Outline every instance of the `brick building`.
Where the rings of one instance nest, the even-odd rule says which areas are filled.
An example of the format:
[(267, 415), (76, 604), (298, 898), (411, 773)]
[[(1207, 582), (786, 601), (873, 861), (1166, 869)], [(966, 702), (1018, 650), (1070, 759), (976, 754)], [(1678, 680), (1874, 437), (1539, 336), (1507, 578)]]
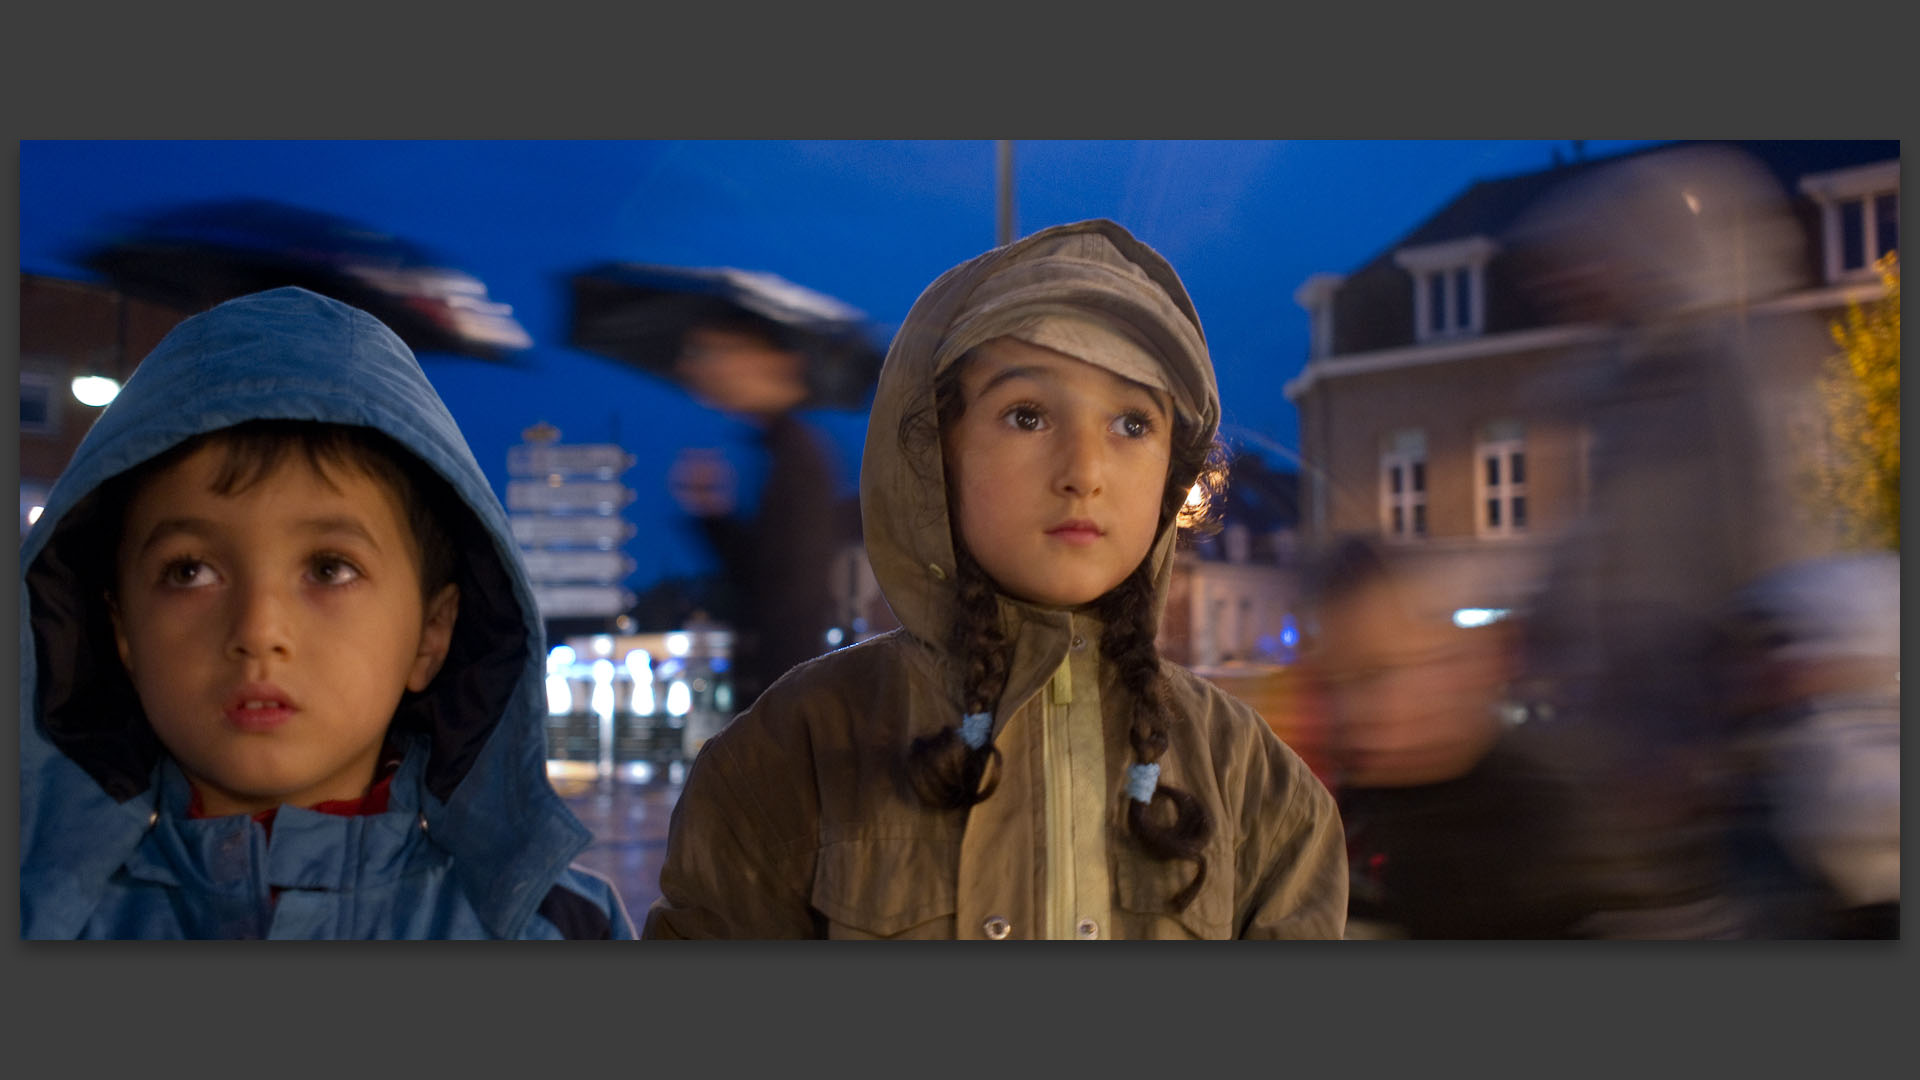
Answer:
[[(1579, 407), (1583, 395), (1627, 338), (1619, 320), (1569, 317), (1541, 302), (1540, 268), (1524, 259), (1518, 234), (1531, 211), (1606, 167), (1683, 147), (1666, 143), (1612, 158), (1568, 161), (1541, 171), (1475, 183), (1351, 274), (1313, 274), (1293, 295), (1311, 316), (1308, 364), (1285, 390), (1300, 412), (1303, 457), (1319, 467), (1303, 476), (1303, 533), (1312, 544), (1349, 534), (1370, 534), (1447, 561), (1461, 608), (1522, 606), (1538, 584), (1549, 549), (1590, 507), (1595, 431)], [(1742, 372), (1759, 437), (1751, 447), (1769, 499), (1784, 499), (1793, 430), (1811, 424), (1805, 387), (1833, 347), (1824, 326), (1849, 303), (1880, 295), (1872, 262), (1898, 247), (1899, 145), (1894, 141), (1754, 141), (1684, 146), (1698, 149), (1731, 148), (1748, 157), (1785, 202), (1781, 232), (1798, 232), (1776, 278), (1740, 298), (1738, 333), (1769, 358)], [(1620, 251), (1641, 240), (1622, 237)]]

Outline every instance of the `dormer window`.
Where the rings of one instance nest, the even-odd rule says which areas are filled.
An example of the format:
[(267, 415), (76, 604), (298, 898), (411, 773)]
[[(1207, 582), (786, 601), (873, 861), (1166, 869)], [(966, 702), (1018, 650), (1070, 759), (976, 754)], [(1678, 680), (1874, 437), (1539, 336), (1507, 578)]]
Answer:
[(1899, 162), (1891, 161), (1804, 177), (1799, 188), (1821, 207), (1823, 260), (1827, 282), (1833, 283), (1857, 279), (1872, 279), (1874, 262), (1898, 248), (1899, 185)]
[(1405, 248), (1395, 253), (1395, 262), (1412, 276), (1414, 292), (1415, 341), (1422, 342), (1475, 335), (1484, 331), (1485, 307), (1484, 266), (1497, 249), (1494, 243), (1484, 237), (1475, 236), (1439, 244)]
[(1345, 278), (1341, 274), (1317, 273), (1310, 276), (1294, 293), (1295, 302), (1308, 312), (1310, 320), (1310, 360), (1318, 360), (1334, 355), (1333, 299), (1336, 291)]

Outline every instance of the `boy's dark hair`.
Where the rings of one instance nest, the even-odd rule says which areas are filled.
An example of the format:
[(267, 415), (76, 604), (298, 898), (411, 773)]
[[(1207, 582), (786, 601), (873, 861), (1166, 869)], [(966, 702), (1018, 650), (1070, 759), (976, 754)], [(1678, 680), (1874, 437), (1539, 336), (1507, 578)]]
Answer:
[(321, 422), (271, 419), (250, 421), (195, 436), (102, 484), (92, 499), (98, 508), (111, 560), (120, 544), (125, 508), (149, 479), (208, 445), (223, 449), (225, 455), (212, 481), (212, 492), (222, 496), (241, 494), (275, 472), (292, 452), (299, 451), (316, 473), (330, 484), (328, 466), (359, 468), (396, 497), (419, 557), (423, 597), (429, 597), (455, 578), (455, 552), (444, 523), (447, 505), (446, 484), (389, 437), (373, 429)]
[[(1156, 764), (1168, 747), (1165, 681), (1157, 648), (1151, 552), (1128, 577), (1093, 603), (1104, 627), (1100, 646), (1130, 694), (1129, 738), (1139, 764)], [(947, 645), (957, 664), (961, 713), (992, 712), (1006, 686), (1011, 645), (1001, 624), (995, 586), (954, 531), (956, 614)], [(989, 797), (998, 785), (999, 750), (989, 741), (976, 750), (965, 745), (956, 723), (912, 742), (907, 765), (910, 784), (926, 806), (961, 810)], [(1162, 782), (1146, 804), (1125, 796), (1128, 830), (1147, 853), (1161, 860), (1190, 859), (1198, 863), (1195, 877), (1170, 900), (1175, 911), (1185, 910), (1206, 880), (1208, 865), (1203, 852), (1214, 826), (1204, 806), (1193, 796)], [(1161, 502), (1161, 523), (1177, 519), (1185, 536), (1216, 530), (1227, 474), (1227, 455), (1219, 440), (1197, 441), (1190, 423), (1175, 416), (1170, 464)], [(908, 461), (923, 462), (927, 440), (959, 418), (966, 408), (959, 384), (965, 358), (952, 364), (935, 379), (933, 410), (910, 411), (901, 421), (899, 439)], [(1171, 806), (1172, 820), (1156, 820), (1155, 805)], [(1189, 498), (1196, 483), (1206, 498), (1190, 507)], [(991, 767), (995, 775), (981, 786)]]

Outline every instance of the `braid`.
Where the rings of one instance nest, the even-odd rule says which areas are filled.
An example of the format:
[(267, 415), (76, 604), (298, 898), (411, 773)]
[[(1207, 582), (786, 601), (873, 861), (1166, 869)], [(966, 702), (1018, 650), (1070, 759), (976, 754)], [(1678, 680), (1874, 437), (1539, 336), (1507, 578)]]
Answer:
[[(995, 590), (990, 579), (963, 548), (956, 549), (956, 615), (948, 644), (950, 655), (960, 660), (960, 699), (963, 713), (993, 712), (1004, 689), (1008, 675), (1010, 644), (1000, 622)], [(998, 784), (1000, 753), (990, 740), (977, 749), (965, 745), (956, 723), (932, 735), (914, 739), (909, 753), (908, 774), (914, 790), (926, 805), (944, 809), (967, 808), (991, 795)], [(991, 764), (993, 775), (981, 786)]]
[[(1153, 587), (1149, 565), (1145, 561), (1127, 579), (1096, 601), (1096, 609), (1105, 624), (1100, 648), (1113, 664), (1130, 698), (1129, 738), (1139, 764), (1156, 765), (1167, 749), (1165, 681), (1161, 673), (1153, 620)], [(1193, 880), (1170, 900), (1175, 911), (1183, 911), (1197, 895), (1207, 876), (1208, 864), (1203, 852), (1214, 827), (1209, 814), (1195, 796), (1161, 783), (1147, 803), (1126, 796), (1128, 830), (1147, 853), (1160, 860), (1189, 859), (1198, 864)], [(1161, 802), (1172, 807), (1172, 821), (1154, 821), (1152, 809)]]

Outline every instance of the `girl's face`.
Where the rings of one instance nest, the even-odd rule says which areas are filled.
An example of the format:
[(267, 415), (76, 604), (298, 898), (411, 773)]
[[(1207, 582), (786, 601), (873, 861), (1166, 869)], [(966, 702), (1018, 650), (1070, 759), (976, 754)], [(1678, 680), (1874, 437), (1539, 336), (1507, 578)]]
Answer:
[(1089, 603), (1123, 581), (1144, 559), (1156, 537), (1170, 462), (1172, 418), (1168, 395), (1067, 355), (1011, 338), (997, 338), (976, 349), (959, 376), (963, 413), (941, 433), (947, 478), (959, 536), (972, 556), (1006, 594), (1041, 605), (1065, 607)]

